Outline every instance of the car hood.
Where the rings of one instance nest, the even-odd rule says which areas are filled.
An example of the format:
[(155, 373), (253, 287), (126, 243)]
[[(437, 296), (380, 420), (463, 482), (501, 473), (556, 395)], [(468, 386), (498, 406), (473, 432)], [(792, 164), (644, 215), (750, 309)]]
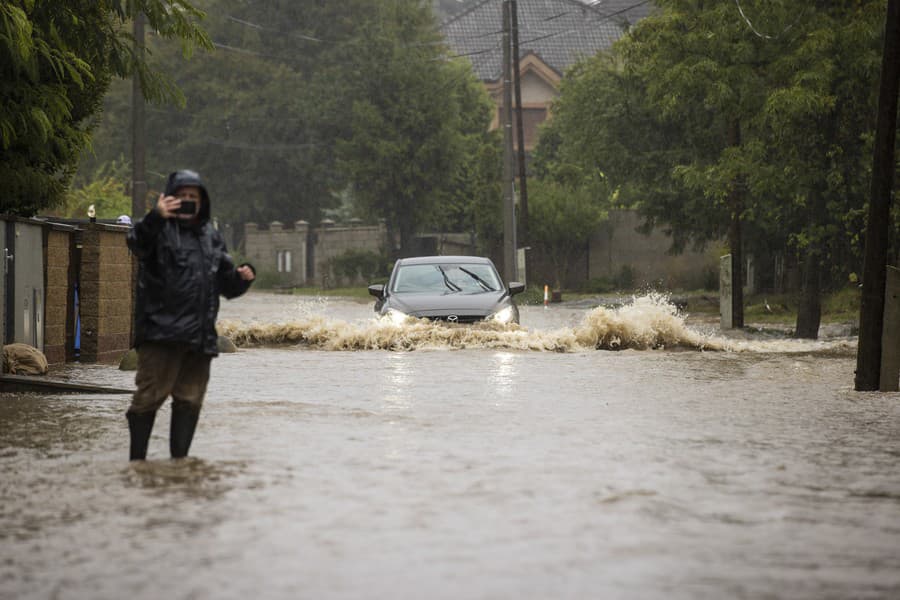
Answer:
[(508, 297), (505, 291), (465, 294), (467, 293), (448, 293), (444, 294), (422, 293), (409, 293), (393, 294), (389, 297), (385, 308), (392, 308), (414, 316), (434, 316), (447, 313), (487, 315), (506, 304), (504, 300)]

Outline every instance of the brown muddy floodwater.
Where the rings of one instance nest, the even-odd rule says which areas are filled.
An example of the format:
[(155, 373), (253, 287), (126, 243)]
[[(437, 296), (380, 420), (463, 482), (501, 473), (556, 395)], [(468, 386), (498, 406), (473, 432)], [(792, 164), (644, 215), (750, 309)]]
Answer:
[[(521, 330), (453, 331), (417, 322), (399, 327), (374, 322), (370, 304), (254, 293), (223, 305), (223, 327), (244, 346), (214, 361), (209, 393), (189, 460), (167, 459), (168, 406), (159, 414), (147, 463), (127, 463), (126, 397), (98, 395), (45, 396), (0, 392), (0, 599), (545, 599), (900, 598), (900, 394), (852, 392), (856, 339), (837, 336), (817, 342), (797, 342), (770, 335), (719, 338), (712, 325), (689, 325), (657, 299), (646, 298), (618, 312), (566, 306), (524, 308)], [(134, 375), (106, 366), (69, 366), (53, 376), (120, 386), (132, 384)]]

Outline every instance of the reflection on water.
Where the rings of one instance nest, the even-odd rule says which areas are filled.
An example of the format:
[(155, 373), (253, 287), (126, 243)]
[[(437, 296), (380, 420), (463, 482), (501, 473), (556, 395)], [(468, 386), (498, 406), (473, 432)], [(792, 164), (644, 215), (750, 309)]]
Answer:
[(498, 352), (493, 355), (492, 363), (486, 376), (496, 394), (496, 402), (501, 402), (506, 401), (512, 398), (514, 389), (514, 385), (517, 378), (515, 359), (515, 355), (508, 352)]
[(409, 406), (410, 399), (408, 393), (411, 372), (408, 361), (404, 355), (395, 355), (390, 357), (387, 363), (387, 380), (384, 386), (386, 392), (384, 395), (384, 402), (386, 407), (392, 407), (399, 410), (403, 410)]
[(244, 471), (246, 466), (242, 461), (222, 461), (216, 462), (190, 457), (182, 460), (158, 460), (138, 461), (128, 464), (128, 468), (123, 471), (125, 486), (139, 487), (148, 492), (162, 496), (167, 495), (182, 497), (186, 500), (193, 498), (210, 500), (224, 495), (231, 487), (231, 480)]
[(0, 449), (13, 448), (32, 451), (45, 456), (57, 456), (90, 448), (112, 425), (111, 417), (119, 417), (116, 406), (110, 403), (109, 398), (90, 395), (76, 396), (77, 402), (75, 406), (64, 400), (33, 393), (12, 394), (0, 392)]
[[(678, 329), (678, 315), (650, 305), (614, 312), (535, 309), (534, 327), (447, 334), (426, 323), (379, 337), (370, 306), (321, 300), (316, 305), (253, 294), (225, 305), (224, 315), (246, 332), (287, 331), (286, 325), (301, 333), (277, 348), (269, 337), (214, 360), (210, 389), (189, 460), (168, 460), (168, 406), (158, 416), (147, 463), (127, 462), (126, 396), (0, 395), (0, 598), (267, 598), (541, 598), (900, 598), (900, 477), (900, 395), (853, 393), (853, 340), (736, 339)], [(65, 372), (109, 385), (129, 385), (134, 376), (108, 366), (68, 367)], [(674, 344), (659, 331), (673, 331), (679, 339), (723, 340), (740, 351), (699, 352), (697, 344)], [(620, 352), (596, 352), (618, 336)]]

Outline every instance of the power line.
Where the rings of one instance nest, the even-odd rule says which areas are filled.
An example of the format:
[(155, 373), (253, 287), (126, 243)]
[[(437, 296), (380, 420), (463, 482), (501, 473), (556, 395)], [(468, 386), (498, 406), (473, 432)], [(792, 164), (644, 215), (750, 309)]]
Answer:
[(227, 19), (246, 26), (260, 30), (273, 31), (284, 35), (288, 35), (309, 41), (320, 43), (338, 43), (336, 42), (322, 39), (294, 32), (287, 32), (273, 29), (241, 19), (229, 15), (225, 15)]
[[(344, 40), (328, 40), (294, 32), (284, 30), (263, 25), (229, 15), (225, 15), (227, 20), (258, 30), (271, 32), (319, 43), (344, 44), (350, 43), (361, 38), (355, 37)], [(596, 23), (605, 21), (644, 5), (648, 4), (653, 0), (640, 0), (634, 4), (613, 12), (601, 14), (596, 17), (589, 19), (584, 23)], [(502, 29), (469, 36), (457, 37), (453, 40), (474, 40), (502, 34)], [(448, 40), (439, 40), (432, 42), (420, 42), (402, 45), (399, 47), (415, 47), (446, 44)], [(543, 18), (540, 22), (549, 22), (578, 11), (571, 11), (562, 12)], [(571, 29), (565, 32), (558, 32), (535, 38), (527, 41), (534, 41), (576, 31)], [(519, 30), (533, 30), (538, 28), (525, 26)], [(221, 45), (225, 48), (239, 50), (232, 47)], [(462, 54), (456, 56), (466, 56), (470, 54)], [(490, 51), (495, 48), (490, 48), (484, 52)], [(257, 53), (257, 55), (263, 56), (267, 55)], [(476, 54), (481, 52), (472, 52)]]
[[(255, 23), (226, 14), (226, 19), (245, 26), (262, 31), (267, 31), (281, 35), (285, 35), (309, 41), (320, 43), (326, 43), (339, 45), (348, 44), (364, 38), (357, 36), (350, 37), (344, 40), (328, 40), (294, 32), (266, 26)], [(445, 44), (444, 39), (432, 42), (420, 42), (402, 45), (399, 47), (419, 47)]]
[(212, 138), (208, 138), (200, 142), (227, 148), (234, 149), (260, 151), (272, 151), (279, 152), (318, 147), (322, 144), (316, 143), (288, 144), (255, 144), (245, 143), (222, 139)]
[(466, 53), (457, 54), (451, 55), (444, 57), (438, 57), (432, 60), (443, 60), (459, 58), (463, 57), (479, 55), (488, 53), (493, 52), (501, 48), (501, 44), (499, 42), (489, 48), (482, 49)]
[[(237, 113), (232, 116), (222, 116), (221, 113), (216, 115), (204, 114), (197, 112), (192, 112), (185, 110), (162, 109), (148, 106), (147, 111), (171, 116), (184, 117), (197, 120), (213, 122), (218, 121), (223, 121), (223, 125), (227, 126), (230, 123), (236, 123), (266, 121), (270, 121), (274, 118), (270, 116), (252, 117)], [(284, 122), (288, 121), (297, 122), (307, 121), (307, 118), (299, 117), (282, 117), (277, 117), (279, 122)]]
[[(642, 0), (634, 4), (614, 12), (600, 15), (596, 18), (590, 19), (584, 22), (586, 24), (604, 22), (614, 17), (649, 3), (653, 0)], [(538, 41), (572, 33), (578, 31), (578, 28), (571, 28), (564, 31), (556, 32), (532, 38), (522, 41), (520, 45), (531, 43)], [(490, 48), (478, 50), (466, 53), (452, 55), (448, 58), (454, 58), (486, 54), (501, 49), (502, 45), (499, 44)], [(466, 39), (474, 39), (477, 37), (485, 37), (498, 33), (502, 33), (502, 29), (498, 31), (471, 37), (455, 38), (455, 40)], [(541, 20), (545, 21), (549, 21), (574, 12), (576, 11), (566, 11)], [(533, 30), (537, 28), (523, 27), (519, 30)]]
[(801, 11), (797, 18), (781, 32), (774, 36), (762, 33), (755, 28), (753, 24), (744, 12), (739, 0), (734, 0), (738, 10), (741, 16), (748, 26), (751, 31), (758, 37), (768, 40), (776, 40), (789, 31), (793, 26), (797, 24), (804, 15), (806, 11)]
[(270, 54), (262, 53), (226, 44), (213, 40), (212, 43), (214, 47), (242, 54), (272, 59), (287, 62), (295, 61), (295, 58), (289, 58)]
[[(348, 43), (361, 38), (349, 38), (342, 42), (324, 39), (306, 35), (283, 31), (268, 27), (229, 15), (225, 17), (235, 23), (255, 29), (275, 32), (280, 34), (288, 35), (313, 42), (339, 44)], [(287, 57), (259, 52), (213, 40), (214, 47), (231, 52), (275, 60), (288, 63), (297, 61), (297, 57)], [(431, 60), (445, 60), (465, 57), (486, 55), (495, 52), (503, 46), (499, 42), (493, 46), (458, 54), (452, 54), (436, 57)], [(586, 24), (602, 22), (651, 2), (651, 0), (642, 0), (629, 6), (610, 13), (603, 14), (582, 23)], [(523, 41), (522, 45), (569, 34), (578, 31), (578, 27), (531, 38)], [(484, 38), (503, 33), (498, 30), (467, 37), (454, 39), (469, 39)], [(546, 23), (576, 11), (566, 11), (552, 15), (540, 20)], [(427, 44), (412, 44), (401, 46), (406, 47), (420, 46)], [(245, 117), (240, 121), (250, 121), (253, 117)], [(443, 40), (435, 43), (446, 45), (447, 41)], [(523, 30), (535, 30), (524, 26)], [(181, 112), (171, 114), (186, 114)], [(740, 11), (740, 4), (736, 1)]]

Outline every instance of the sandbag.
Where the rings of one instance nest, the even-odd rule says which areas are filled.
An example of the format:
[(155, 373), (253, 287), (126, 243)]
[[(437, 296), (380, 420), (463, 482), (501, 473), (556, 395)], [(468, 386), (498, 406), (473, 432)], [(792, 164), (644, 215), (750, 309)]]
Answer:
[(132, 348), (126, 353), (122, 357), (119, 364), (119, 369), (125, 371), (133, 371), (137, 370), (138, 358), (136, 349)]
[(237, 352), (237, 348), (233, 341), (229, 338), (225, 336), (218, 336), (217, 341), (217, 349), (219, 353), (232, 353)]
[(9, 374), (26, 375), (45, 375), (48, 371), (48, 363), (44, 354), (37, 349), (29, 345), (21, 343), (15, 343), (3, 346), (3, 370)]

